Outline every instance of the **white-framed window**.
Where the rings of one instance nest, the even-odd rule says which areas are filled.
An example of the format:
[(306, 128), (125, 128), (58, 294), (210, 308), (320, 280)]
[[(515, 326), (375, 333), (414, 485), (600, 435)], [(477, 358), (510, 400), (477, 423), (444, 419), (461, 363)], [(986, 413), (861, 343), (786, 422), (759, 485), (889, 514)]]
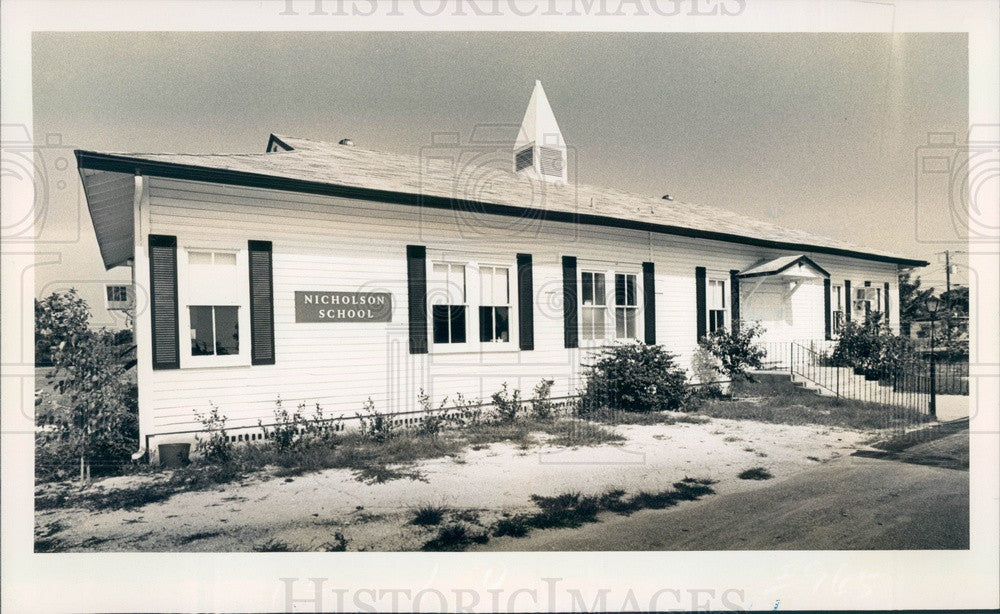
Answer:
[(107, 284), (105, 297), (106, 299), (106, 308), (110, 310), (126, 310), (131, 307), (130, 286), (123, 284)]
[(461, 263), (436, 262), (431, 265), (430, 276), (428, 280), (428, 298), (431, 306), (432, 340), (435, 345), (463, 344), (467, 343), (468, 313), (466, 273), (466, 265)]
[(845, 304), (844, 287), (841, 285), (833, 285), (831, 288), (831, 329), (832, 334), (838, 334), (842, 331), (845, 321)]
[(606, 272), (581, 271), (581, 289), (580, 293), (581, 309), (581, 339), (586, 340), (602, 340), (606, 338), (606, 317), (607, 307)]
[(597, 270), (591, 269), (581, 269), (579, 281), (580, 325), (580, 340), (589, 345), (598, 345), (603, 341), (640, 339), (642, 323), (638, 315), (639, 309), (638, 298), (641, 294), (638, 272), (626, 270)]
[(178, 282), (182, 339), (182, 367), (242, 366), (250, 364), (248, 264), (246, 250), (229, 246), (223, 247), (192, 245), (179, 249)]
[(638, 311), (637, 294), (637, 275), (630, 273), (615, 273), (615, 336), (619, 339), (637, 339), (637, 315)]
[(508, 343), (510, 339), (511, 314), (510, 267), (501, 266), (481, 265), (479, 269), (480, 294), (479, 317), (480, 343)]
[(706, 304), (707, 314), (708, 332), (714, 332), (718, 330), (724, 330), (726, 327), (727, 316), (728, 310), (727, 305), (728, 303), (726, 293), (727, 281), (723, 279), (709, 279), (707, 282), (707, 296)]

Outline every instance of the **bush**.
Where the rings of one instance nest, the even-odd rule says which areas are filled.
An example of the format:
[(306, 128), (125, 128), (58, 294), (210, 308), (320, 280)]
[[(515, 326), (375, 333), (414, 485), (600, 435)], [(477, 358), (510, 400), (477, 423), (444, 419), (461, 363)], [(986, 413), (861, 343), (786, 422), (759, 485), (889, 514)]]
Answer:
[(364, 404), (363, 413), (358, 413), (357, 417), (359, 421), (359, 431), (362, 436), (376, 442), (382, 442), (397, 436), (396, 426), (391, 415), (378, 412), (373, 401), (370, 397)]
[(508, 424), (512, 423), (516, 421), (523, 408), (523, 403), (520, 397), (520, 390), (514, 389), (511, 393), (508, 389), (508, 385), (505, 381), (500, 391), (496, 392), (492, 396), (496, 420), (501, 423)]
[(554, 403), (551, 400), (551, 391), (554, 384), (554, 380), (548, 379), (543, 379), (534, 387), (534, 395), (530, 402), (531, 404), (531, 414), (533, 418), (542, 421), (546, 421), (550, 420), (554, 417), (555, 409)]
[(916, 365), (917, 358), (910, 340), (904, 337), (893, 335), (880, 318), (872, 318), (863, 323), (849, 322), (843, 327), (836, 345), (831, 353), (829, 363), (835, 366), (842, 366), (855, 368), (866, 374), (876, 376), (893, 373)]
[(219, 408), (211, 403), (211, 410), (204, 414), (195, 411), (196, 420), (201, 423), (204, 433), (197, 436), (196, 451), (200, 453), (204, 460), (212, 463), (225, 464), (232, 458), (233, 446), (225, 429), (227, 417), (219, 413)]
[(766, 355), (765, 351), (756, 345), (756, 341), (763, 333), (763, 327), (758, 323), (743, 323), (734, 330), (719, 329), (703, 337), (699, 342), (699, 346), (715, 359), (711, 367), (717, 372), (733, 381), (746, 380), (752, 381), (749, 370), (761, 368), (763, 359)]
[(46, 376), (61, 398), (47, 403), (40, 402), (35, 421), (41, 427), (36, 436), (36, 476), (41, 480), (67, 478), (75, 466), (79, 466), (81, 478), (89, 477), (94, 466), (99, 473), (112, 473), (131, 462), (131, 453), (137, 446), (138, 432), (136, 387), (128, 376), (116, 334), (105, 330), (95, 331), (89, 328), (90, 313), (86, 303), (71, 290), (65, 293), (55, 293), (36, 303), (36, 347), (43, 352), (41, 360), (51, 363), (53, 370)]
[(606, 408), (623, 411), (646, 412), (668, 410), (675, 410), (680, 407), (685, 396), (685, 373), (675, 362), (675, 356), (659, 346), (640, 343), (615, 344), (599, 352), (591, 363), (583, 366), (586, 382), (581, 401), (581, 413), (590, 413)]
[(276, 407), (274, 413), (274, 425), (266, 428), (260, 419), (258, 424), (274, 448), (280, 452), (303, 448), (316, 443), (331, 441), (334, 432), (332, 425), (328, 424), (323, 414), (321, 406), (317, 403), (311, 418), (304, 416), (305, 403), (300, 404), (295, 411), (291, 413), (284, 409), (280, 397), (276, 402)]

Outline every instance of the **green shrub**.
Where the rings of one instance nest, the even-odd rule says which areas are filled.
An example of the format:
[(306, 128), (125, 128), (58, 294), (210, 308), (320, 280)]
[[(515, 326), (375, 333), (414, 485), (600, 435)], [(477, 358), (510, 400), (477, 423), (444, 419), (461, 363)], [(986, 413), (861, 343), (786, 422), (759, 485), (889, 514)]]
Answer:
[(396, 426), (391, 415), (382, 413), (377, 411), (373, 400), (370, 398), (364, 403), (363, 413), (358, 413), (357, 417), (359, 421), (359, 429), (361, 436), (376, 442), (381, 442), (393, 438), (397, 433)]
[(220, 464), (228, 463), (232, 459), (233, 445), (225, 429), (227, 417), (219, 413), (219, 408), (210, 402), (211, 410), (204, 414), (195, 411), (196, 420), (202, 424), (203, 432), (197, 436), (196, 449), (205, 461)]
[(494, 414), (498, 422), (508, 424), (515, 422), (523, 409), (523, 402), (520, 397), (520, 391), (516, 389), (512, 391), (508, 391), (508, 384), (504, 382), (500, 391), (493, 393), (492, 398), (494, 409)]
[(719, 329), (703, 337), (699, 342), (699, 346), (705, 349), (716, 361), (711, 365), (717, 372), (732, 381), (745, 380), (752, 380), (749, 370), (761, 368), (766, 352), (756, 344), (757, 339), (763, 334), (764, 328), (758, 323), (744, 323), (733, 330)]
[(304, 414), (305, 404), (301, 403), (293, 413), (285, 409), (280, 397), (275, 402), (276, 406), (274, 413), (274, 424), (268, 427), (264, 426), (262, 421), (258, 419), (258, 424), (264, 433), (266, 438), (277, 451), (286, 452), (307, 447), (317, 443), (328, 442), (333, 439), (334, 431), (333, 427), (325, 418), (321, 407), (317, 402), (312, 417), (308, 417)]
[(530, 402), (531, 406), (531, 414), (533, 418), (543, 421), (551, 420), (554, 416), (555, 412), (555, 406), (551, 399), (551, 391), (554, 384), (554, 380), (548, 379), (543, 379), (534, 387), (534, 394)]
[(845, 325), (829, 358), (830, 365), (852, 367), (866, 374), (877, 376), (894, 373), (915, 366), (918, 361), (911, 342), (908, 338), (895, 335), (884, 324), (882, 319), (874, 317), (862, 323), (850, 322)]
[(675, 357), (660, 346), (640, 343), (615, 344), (600, 351), (590, 364), (583, 365), (586, 382), (581, 401), (581, 412), (586, 414), (608, 408), (613, 410), (642, 412), (674, 410), (680, 407), (685, 395), (685, 372), (675, 364)]

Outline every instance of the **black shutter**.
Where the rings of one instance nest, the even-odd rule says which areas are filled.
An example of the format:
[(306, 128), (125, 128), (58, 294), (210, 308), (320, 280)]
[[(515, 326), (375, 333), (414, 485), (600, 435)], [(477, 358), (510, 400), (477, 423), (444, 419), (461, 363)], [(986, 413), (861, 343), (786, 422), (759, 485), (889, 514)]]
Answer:
[(252, 365), (271, 365), (275, 363), (274, 312), (272, 242), (251, 240), (248, 244), (249, 258), (250, 300), (251, 360)]
[(707, 331), (706, 294), (706, 267), (696, 267), (695, 273), (696, 289), (696, 296), (697, 340), (699, 340), (706, 335)]
[[(865, 322), (869, 322), (871, 310), (871, 305), (870, 301), (866, 299), (864, 304), (865, 312)], [(866, 288), (871, 286), (871, 282), (865, 280), (864, 285)]]
[(152, 360), (154, 369), (179, 369), (179, 338), (177, 276), (177, 247), (176, 236), (149, 235), (150, 298), (152, 333)]
[(889, 294), (890, 286), (889, 282), (885, 282), (883, 289), (883, 315), (886, 326), (889, 326), (890, 322), (890, 309)]
[(731, 313), (732, 331), (739, 334), (740, 328), (740, 320), (741, 316), (740, 311), (741, 307), (740, 302), (740, 279), (738, 276), (739, 270), (730, 270)]
[(518, 315), (519, 341), (519, 349), (529, 351), (534, 349), (533, 306), (533, 285), (532, 258), (531, 254), (517, 254), (516, 258), (517, 262)]
[(407, 250), (409, 341), (409, 350), (411, 354), (424, 354), (428, 352), (426, 304), (427, 300), (426, 251), (424, 246), (408, 245)]
[(564, 339), (564, 348), (579, 348), (577, 313), (577, 261), (575, 257), (563, 255), (562, 260), (563, 284)]
[(845, 280), (844, 287), (845, 299), (846, 303), (844, 307), (845, 311), (845, 316), (846, 322), (852, 322), (853, 304), (853, 297), (851, 291), (851, 280)]
[(643, 275), (643, 291), (644, 331), (645, 343), (651, 345), (656, 344), (656, 333), (655, 280), (655, 270), (654, 263), (645, 261), (642, 265)]
[(831, 306), (832, 302), (831, 291), (831, 280), (828, 278), (823, 280), (824, 292), (824, 322), (825, 340), (832, 340), (832, 319)]

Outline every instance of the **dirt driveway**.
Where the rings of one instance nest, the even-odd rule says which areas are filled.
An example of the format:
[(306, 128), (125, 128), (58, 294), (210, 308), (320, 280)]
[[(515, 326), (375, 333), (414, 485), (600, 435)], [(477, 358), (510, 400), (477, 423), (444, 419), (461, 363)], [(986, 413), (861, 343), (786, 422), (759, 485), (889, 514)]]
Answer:
[(590, 525), (574, 530), (555, 530), (536, 532), (520, 540), (494, 540), (479, 549), (524, 551), (711, 550), (736, 550), (967, 549), (969, 545), (969, 474), (967, 469), (952, 469), (968, 459), (968, 431), (910, 448), (902, 453), (842, 457), (755, 491), (730, 494), (691, 503), (687, 507), (661, 511), (647, 510), (630, 517), (609, 517), (601, 525)]
[[(760, 466), (782, 480), (847, 455), (871, 436), (865, 432), (818, 426), (794, 426), (715, 418), (703, 424), (624, 425), (615, 428), (627, 438), (622, 444), (575, 448), (546, 445), (522, 449), (508, 443), (467, 450), (458, 456), (419, 462), (414, 468), (422, 474), (422, 480), (399, 479), (376, 485), (359, 482), (349, 470), (329, 470), (293, 478), (253, 478), (207, 491), (180, 493), (164, 501), (135, 509), (93, 511), (80, 508), (43, 509), (36, 513), (36, 547), (50, 551), (204, 551), (227, 552), (281, 548), (301, 551), (330, 549), (330, 544), (345, 544), (348, 550), (386, 551), (417, 550), (432, 537), (437, 528), (410, 525), (415, 508), (428, 504), (444, 507), (450, 515), (486, 528), (503, 515), (534, 509), (530, 495), (553, 496), (569, 492), (599, 494), (612, 489), (659, 491), (686, 477), (715, 480), (714, 492), (701, 501), (680, 503), (676, 510), (714, 505), (727, 496), (742, 497), (771, 483), (737, 479), (739, 472)], [(91, 488), (141, 487), (145, 476), (107, 479)], [(607, 513), (602, 522), (582, 530), (609, 533), (608, 524), (623, 518)], [(497, 544), (509, 539), (514, 550), (539, 542), (500, 537)], [(646, 517), (639, 514), (627, 520), (636, 522)], [(547, 529), (536, 534), (560, 532)]]

